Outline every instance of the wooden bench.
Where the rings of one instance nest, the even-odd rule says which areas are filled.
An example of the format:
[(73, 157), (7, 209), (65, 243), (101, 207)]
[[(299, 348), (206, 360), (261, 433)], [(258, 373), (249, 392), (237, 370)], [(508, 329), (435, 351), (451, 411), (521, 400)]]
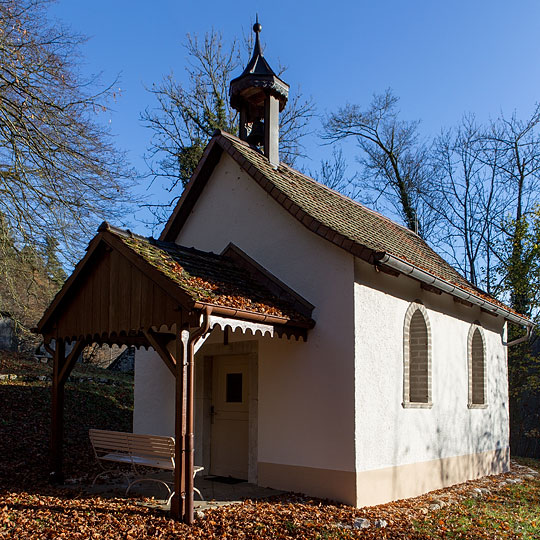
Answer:
[[(131, 480), (125, 475), (128, 481), (128, 486), (125, 493), (127, 495), (134, 484), (147, 481), (160, 483), (166, 487), (169, 494), (168, 503), (174, 494), (171, 490), (167, 482), (156, 478), (143, 477), (137, 468), (144, 467), (174, 471), (175, 465), (175, 440), (171, 437), (102, 430), (90, 429), (89, 435), (96, 458), (103, 470), (94, 479), (93, 486), (100, 476), (114, 472), (118, 472), (114, 469), (106, 468), (105, 463), (116, 463), (129, 465), (135, 474), (135, 479)], [(194, 466), (193, 477), (205, 468), (199, 466)], [(200, 491), (194, 488), (202, 500), (204, 500)]]

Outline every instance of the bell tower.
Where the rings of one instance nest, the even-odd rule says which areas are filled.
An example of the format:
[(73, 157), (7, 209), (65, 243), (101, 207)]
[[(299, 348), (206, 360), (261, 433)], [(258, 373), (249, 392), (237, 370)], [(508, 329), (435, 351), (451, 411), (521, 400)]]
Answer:
[(231, 81), (229, 90), (231, 106), (240, 113), (239, 125), (240, 139), (254, 145), (262, 147), (265, 155), (275, 169), (279, 164), (279, 113), (284, 109), (288, 98), (289, 86), (275, 74), (263, 56), (261, 48), (259, 35), (262, 29), (257, 19), (253, 27), (256, 37), (252, 57), (241, 75)]

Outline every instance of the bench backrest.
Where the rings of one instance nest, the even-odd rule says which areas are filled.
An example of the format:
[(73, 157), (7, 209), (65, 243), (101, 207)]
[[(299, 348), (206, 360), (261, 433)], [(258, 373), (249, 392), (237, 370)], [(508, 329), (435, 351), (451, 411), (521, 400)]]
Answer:
[(99, 430), (97, 429), (89, 429), (89, 436), (95, 452), (98, 457), (104, 453), (108, 453), (112, 451), (124, 454), (129, 454), (129, 443), (127, 437), (128, 433), (123, 432)]
[(162, 459), (174, 459), (175, 455), (175, 442), (174, 438), (170, 437), (141, 434), (128, 434), (128, 443), (132, 454), (137, 456)]
[(160, 459), (171, 460), (174, 466), (175, 448), (175, 440), (171, 437), (112, 431), (90, 429), (89, 434), (95, 453), (98, 458), (107, 453), (114, 452), (128, 455), (153, 459)]

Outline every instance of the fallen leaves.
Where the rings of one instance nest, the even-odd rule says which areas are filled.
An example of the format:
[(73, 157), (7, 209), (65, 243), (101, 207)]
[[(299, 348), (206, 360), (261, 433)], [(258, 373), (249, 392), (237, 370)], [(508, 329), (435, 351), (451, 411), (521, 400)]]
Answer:
[[(212, 540), (261, 539), (411, 539), (444, 538), (482, 539), (505, 538), (539, 538), (540, 476), (516, 463), (512, 473), (486, 478), (430, 493), (420, 497), (368, 508), (358, 509), (289, 493), (269, 500), (250, 501), (209, 510), (190, 527), (172, 520), (162, 511), (138, 505), (136, 500), (117, 496), (95, 496), (74, 489), (52, 487), (47, 484), (50, 395), (49, 383), (40, 381), (24, 381), (20, 378), (0, 382), (0, 539), (137, 540), (207, 539)], [(68, 383), (66, 390), (66, 439), (65, 452), (66, 474), (79, 477), (95, 475), (96, 467), (88, 440), (87, 427), (129, 430), (131, 425), (132, 381), (125, 379), (116, 384)], [(14, 373), (21, 372), (21, 362), (14, 356), (0, 365)], [(529, 460), (530, 465), (540, 470), (540, 462)], [(370, 522), (365, 529), (354, 524)]]

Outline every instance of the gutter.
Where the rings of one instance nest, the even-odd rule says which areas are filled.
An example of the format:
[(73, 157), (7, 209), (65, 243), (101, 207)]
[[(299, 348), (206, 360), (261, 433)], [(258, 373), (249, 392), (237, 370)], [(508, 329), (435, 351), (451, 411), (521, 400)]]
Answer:
[(286, 317), (264, 314), (259, 314), (235, 308), (231, 308), (203, 302), (197, 301), (193, 305), (193, 309), (205, 309), (212, 308), (212, 315), (221, 315), (229, 317), (235, 317), (249, 321), (252, 321), (261, 323), (293, 326), (301, 328), (311, 329), (315, 326), (315, 322), (311, 319), (307, 321), (293, 321)]
[(388, 266), (402, 273), (454, 296), (483, 308), (488, 311), (501, 316), (513, 323), (527, 327), (527, 335), (512, 342), (506, 344), (507, 346), (519, 343), (530, 337), (530, 333), (535, 324), (530, 320), (507, 309), (479, 297), (455, 285), (449, 283), (424, 270), (420, 269), (405, 261), (392, 255), (385, 253), (376, 255), (377, 262)]

